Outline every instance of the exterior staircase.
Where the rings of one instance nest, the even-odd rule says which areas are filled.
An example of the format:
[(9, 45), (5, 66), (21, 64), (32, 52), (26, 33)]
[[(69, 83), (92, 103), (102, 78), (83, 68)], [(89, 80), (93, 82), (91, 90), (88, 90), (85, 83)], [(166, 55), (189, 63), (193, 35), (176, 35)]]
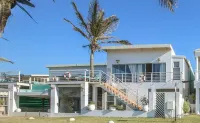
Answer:
[(106, 91), (112, 94), (116, 97), (122, 101), (131, 108), (141, 110), (143, 109), (142, 106), (138, 105), (137, 102), (130, 99), (129, 98), (125, 92), (120, 90), (120, 89), (117, 88), (107, 83), (102, 83), (103, 88), (102, 86), (102, 88)]
[[(101, 72), (101, 79), (100, 77), (101, 82), (101, 86), (103, 89), (116, 97), (121, 101), (132, 109), (135, 110), (141, 110), (143, 109), (142, 105), (140, 101), (141, 97), (137, 94), (136, 95), (136, 90), (133, 90), (130, 86), (123, 82), (119, 79), (116, 77), (112, 75), (108, 75), (108, 74), (103, 72), (102, 70)], [(126, 90), (126, 92), (122, 91), (125, 90)], [(133, 100), (134, 99), (136, 100)]]

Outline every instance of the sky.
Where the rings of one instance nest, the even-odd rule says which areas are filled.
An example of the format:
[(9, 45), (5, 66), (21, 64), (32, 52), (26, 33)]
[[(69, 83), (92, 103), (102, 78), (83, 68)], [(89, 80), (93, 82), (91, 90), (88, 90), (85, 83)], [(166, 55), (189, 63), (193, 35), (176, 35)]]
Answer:
[[(12, 11), (12, 15), (9, 19), (3, 36), (10, 41), (7, 41), (0, 39), (0, 56), (7, 58), (15, 62), (15, 64), (1, 63), (0, 66), (1, 71), (20, 71), (24, 74), (43, 74), (48, 73), (47, 65), (64, 64), (76, 64), (89, 63), (89, 50), (86, 48), (82, 48), (83, 45), (88, 44), (88, 41), (79, 34), (73, 31), (71, 25), (63, 21), (64, 17), (77, 24), (78, 22), (71, 4), (71, 0), (58, 0), (54, 3), (50, 0), (32, 0), (36, 7), (34, 8), (25, 7), (31, 14), (37, 22), (37, 24), (33, 21), (20, 9), (16, 6)], [(194, 69), (195, 65), (194, 50), (200, 47), (200, 13), (199, 0), (193, 0), (189, 2), (185, 0), (179, 0), (178, 5), (174, 13), (173, 13), (166, 9), (159, 6), (158, 0), (99, 0), (101, 8), (103, 8), (106, 14), (106, 17), (113, 15), (117, 15), (119, 17), (120, 21), (118, 28), (112, 35), (120, 38), (128, 40), (133, 44), (172, 44), (173, 47), (177, 55), (185, 55), (191, 62)], [(90, 0), (73, 0), (76, 2), (79, 9), (84, 17), (87, 18), (88, 9)], [(106, 52), (95, 53), (95, 63), (106, 63)]]

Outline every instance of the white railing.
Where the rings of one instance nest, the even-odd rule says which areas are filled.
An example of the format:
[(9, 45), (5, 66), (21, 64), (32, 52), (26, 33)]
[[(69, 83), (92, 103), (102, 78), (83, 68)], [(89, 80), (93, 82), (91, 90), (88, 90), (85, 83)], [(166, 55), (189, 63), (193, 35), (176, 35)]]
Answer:
[(147, 72), (143, 73), (118, 73), (112, 74), (123, 82), (131, 82), (135, 83), (144, 82), (170, 82), (172, 80), (181, 80), (181, 74), (170, 73), (169, 71), (169, 73), (165, 72)]
[(6, 72), (0, 72), (0, 83), (13, 83), (20, 82), (20, 71), (10, 71)]

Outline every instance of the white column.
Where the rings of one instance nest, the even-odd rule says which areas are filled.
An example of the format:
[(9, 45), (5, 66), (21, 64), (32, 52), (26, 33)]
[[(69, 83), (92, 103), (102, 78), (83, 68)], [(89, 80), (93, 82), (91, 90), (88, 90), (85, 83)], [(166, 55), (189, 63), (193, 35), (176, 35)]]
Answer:
[(156, 97), (156, 90), (154, 86), (153, 87), (152, 85), (151, 90), (149, 97), (149, 111), (153, 111), (155, 109)]
[(59, 107), (58, 109), (59, 100), (58, 87), (57, 89), (56, 85), (51, 85), (51, 104), (50, 109), (51, 107), (50, 112), (51, 113), (58, 113), (58, 111)]
[(104, 90), (102, 90), (102, 110), (107, 110), (107, 92)]
[(15, 113), (16, 108), (17, 110), (17, 105), (18, 105), (16, 100), (17, 98), (15, 96), (15, 92), (17, 92), (17, 88), (13, 85), (10, 85), (8, 86), (9, 90), (9, 98), (8, 96), (9, 100), (9, 104), (8, 102), (9, 106), (9, 111), (8, 111), (11, 116), (14, 111)]
[(199, 85), (197, 85), (196, 88), (196, 114), (199, 114)]
[(81, 84), (81, 89), (82, 87), (81, 92), (81, 111), (87, 108), (88, 104), (88, 101), (89, 97), (88, 99), (89, 93), (88, 95), (89, 90), (89, 86), (88, 82), (85, 82)]
[(199, 61), (197, 56), (196, 59), (196, 71), (195, 78), (197, 82), (199, 78), (199, 73), (198, 68), (199, 70), (198, 66), (199, 67), (198, 65)]
[(92, 91), (93, 89), (92, 94), (92, 100), (95, 104), (96, 108), (97, 106), (97, 102), (98, 90), (97, 92), (98, 88), (94, 85), (91, 87), (93, 87)]

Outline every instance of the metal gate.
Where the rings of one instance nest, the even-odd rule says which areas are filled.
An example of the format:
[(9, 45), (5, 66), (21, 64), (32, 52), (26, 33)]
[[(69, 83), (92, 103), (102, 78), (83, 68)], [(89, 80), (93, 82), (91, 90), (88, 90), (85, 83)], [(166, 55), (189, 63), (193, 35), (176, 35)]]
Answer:
[(160, 118), (164, 118), (165, 116), (165, 107), (164, 109), (165, 105), (165, 93), (159, 93), (161, 92), (158, 93), (157, 91), (156, 96), (156, 104), (155, 117)]

